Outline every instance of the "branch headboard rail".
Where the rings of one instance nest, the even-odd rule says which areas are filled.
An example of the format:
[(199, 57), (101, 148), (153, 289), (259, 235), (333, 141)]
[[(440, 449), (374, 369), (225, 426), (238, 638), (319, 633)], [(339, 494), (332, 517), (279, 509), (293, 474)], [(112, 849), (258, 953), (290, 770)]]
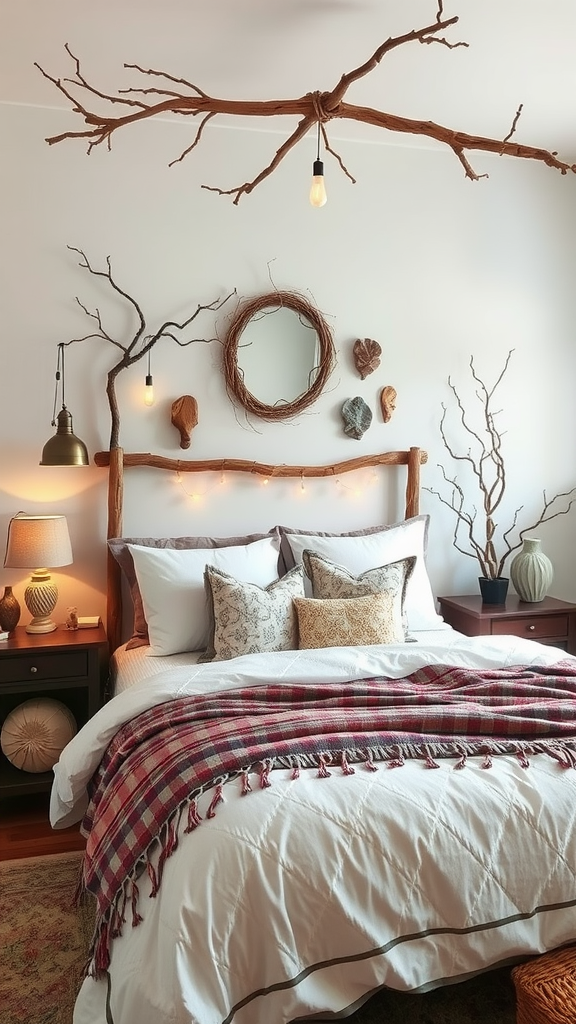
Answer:
[[(380, 466), (407, 466), (407, 475), (405, 497), (405, 519), (418, 515), (420, 495), (420, 466), (428, 461), (428, 453), (417, 447), (402, 451), (394, 451), (369, 455), (323, 466), (271, 464), (236, 459), (186, 460), (173, 459), (148, 453), (125, 453), (121, 447), (114, 447), (109, 450), (96, 453), (93, 460), (98, 467), (109, 467), (108, 485), (107, 538), (122, 536), (124, 468), (145, 467), (178, 472), (239, 472), (255, 474), (270, 478), (318, 478), (337, 475), (365, 468)], [(122, 592), (120, 567), (108, 549), (107, 556), (107, 632), (110, 651), (114, 651), (121, 643), (122, 621)]]

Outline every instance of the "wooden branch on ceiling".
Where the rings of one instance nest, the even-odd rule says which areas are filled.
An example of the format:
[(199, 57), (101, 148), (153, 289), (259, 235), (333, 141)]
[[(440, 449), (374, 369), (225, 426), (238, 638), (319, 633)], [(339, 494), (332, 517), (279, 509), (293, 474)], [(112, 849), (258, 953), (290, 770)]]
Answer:
[[(162, 71), (133, 64), (124, 64), (125, 68), (150, 78), (160, 78), (173, 87), (148, 86), (119, 89), (116, 94), (106, 93), (89, 84), (82, 72), (80, 62), (66, 43), (65, 47), (76, 67), (72, 78), (55, 78), (35, 62), (35, 66), (59, 91), (88, 127), (82, 130), (67, 131), (45, 139), (51, 145), (67, 139), (88, 139), (88, 153), (104, 142), (110, 150), (112, 135), (125, 126), (167, 114), (200, 117), (192, 143), (170, 165), (177, 163), (190, 154), (200, 143), (206, 124), (218, 115), (254, 117), (296, 116), (300, 118), (296, 128), (276, 152), (266, 167), (250, 181), (231, 188), (202, 185), (205, 189), (233, 197), (234, 204), (272, 174), (290, 150), (320, 123), (326, 150), (335, 158), (346, 175), (355, 180), (329, 142), (326, 125), (334, 119), (354, 120), (393, 132), (424, 136), (450, 148), (460, 162), (468, 179), (475, 180), (489, 175), (474, 171), (467, 154), (471, 151), (483, 151), (505, 156), (540, 161), (564, 174), (576, 171), (576, 165), (560, 160), (557, 153), (512, 141), (522, 110), (521, 104), (515, 112), (510, 129), (503, 139), (495, 139), (457, 131), (428, 120), (418, 120), (344, 102), (350, 86), (374, 70), (388, 53), (407, 43), (438, 44), (451, 49), (469, 44), (462, 42), (450, 43), (441, 33), (458, 22), (458, 17), (443, 18), (443, 0), (438, 0), (435, 23), (383, 41), (363, 64), (342, 75), (335, 87), (328, 91), (313, 91), (295, 99), (264, 100), (228, 100), (210, 96), (194, 83)], [(98, 113), (91, 104), (103, 100), (106, 112)], [(120, 106), (122, 113), (113, 114)]]

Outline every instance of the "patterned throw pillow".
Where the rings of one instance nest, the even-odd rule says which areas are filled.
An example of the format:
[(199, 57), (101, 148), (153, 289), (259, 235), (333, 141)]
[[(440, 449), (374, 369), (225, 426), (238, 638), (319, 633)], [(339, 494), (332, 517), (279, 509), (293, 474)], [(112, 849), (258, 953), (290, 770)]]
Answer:
[(335, 599), (294, 598), (294, 603), (297, 611), (300, 649), (319, 648), (335, 646), (355, 646), (404, 642), (403, 632), (395, 627), (393, 607), (394, 595), (391, 591), (357, 598)]
[(303, 551), (303, 562), (306, 574), (312, 582), (312, 597), (320, 599), (347, 599), (382, 593), (390, 593), (393, 597), (392, 611), (396, 634), (404, 639), (407, 631), (404, 619), (404, 606), (407, 587), (415, 568), (416, 557), (412, 556), (369, 570), (357, 576), (322, 555), (308, 549)]
[(202, 661), (217, 661), (230, 659), (244, 654), (285, 650), (296, 650), (298, 646), (298, 632), (296, 612), (293, 603), (293, 598), (304, 595), (302, 566), (297, 566), (284, 576), (263, 588), (253, 584), (242, 582), (208, 564), (205, 569), (205, 579), (206, 589), (213, 606), (214, 624), (213, 648), (202, 657)]

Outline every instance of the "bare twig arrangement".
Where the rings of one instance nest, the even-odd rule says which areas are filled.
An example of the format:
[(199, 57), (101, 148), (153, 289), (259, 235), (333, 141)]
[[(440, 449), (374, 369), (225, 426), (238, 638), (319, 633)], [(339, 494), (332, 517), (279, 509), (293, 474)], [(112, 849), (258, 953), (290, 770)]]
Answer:
[[(494, 395), (506, 372), (514, 350), (509, 350), (503, 370), (490, 390), (475, 371), (473, 358), (470, 359), (470, 371), (477, 386), (476, 395), (481, 405), (483, 424), (481, 428), (472, 427), (461, 398), (450, 378), (448, 382), (456, 401), (460, 416), (460, 421), (473, 446), (463, 453), (455, 449), (449, 440), (446, 431), (447, 408), (444, 404), (440, 425), (440, 432), (445, 448), (453, 460), (467, 464), (476, 478), (484, 515), (478, 519), (478, 509), (474, 506), (469, 510), (462, 485), (439, 464), (444, 481), (453, 489), (448, 498), (433, 488), (425, 488), (455, 513), (456, 519), (453, 537), (453, 545), (461, 553), (477, 559), (481, 569), (481, 575), (488, 579), (502, 578), (505, 564), (510, 555), (522, 546), (523, 538), (544, 523), (569, 512), (576, 499), (576, 487), (548, 499), (544, 490), (542, 508), (539, 518), (532, 524), (518, 531), (516, 543), (512, 543), (511, 536), (516, 529), (522, 505), (514, 511), (511, 524), (506, 530), (501, 530), (501, 541), (504, 550), (500, 557), (496, 554), (495, 535), (498, 528), (495, 515), (504, 497), (506, 486), (506, 473), (502, 447), (503, 434), (496, 425), (497, 412), (493, 409)], [(464, 531), (470, 550), (463, 547), (460, 541), (460, 528)], [(565, 499), (564, 508), (552, 508), (559, 499)]]
[(76, 247), (68, 246), (71, 251), (78, 253), (80, 257), (79, 266), (89, 271), (92, 275), (106, 279), (114, 291), (131, 305), (136, 314), (137, 326), (131, 341), (125, 344), (112, 337), (105, 328), (99, 309), (89, 310), (76, 296), (76, 301), (85, 314), (96, 324), (96, 328), (88, 334), (65, 342), (66, 346), (95, 338), (103, 340), (118, 348), (122, 354), (119, 360), (108, 372), (106, 390), (111, 416), (110, 449), (119, 447), (120, 416), (115, 387), (116, 378), (120, 372), (133, 365), (147, 355), (156, 343), (162, 339), (170, 339), (183, 348), (195, 343), (209, 343), (217, 338), (182, 338), (176, 332), (184, 331), (202, 312), (219, 310), (235, 292), (232, 292), (223, 299), (217, 299), (207, 304), (198, 304), (194, 312), (182, 321), (167, 320), (150, 333), (140, 304), (127, 292), (119, 286), (113, 276), (110, 256), (106, 257), (106, 270), (98, 270), (93, 267), (85, 253)]
[[(80, 61), (66, 43), (65, 47), (74, 65), (74, 75), (68, 78), (54, 77), (36, 63), (43, 76), (54, 84), (87, 126), (84, 130), (67, 131), (46, 139), (50, 145), (72, 138), (88, 139), (88, 153), (104, 142), (110, 150), (112, 135), (124, 126), (166, 114), (191, 115), (200, 119), (193, 140), (170, 165), (180, 162), (199, 145), (206, 125), (217, 115), (235, 115), (246, 117), (296, 116), (300, 118), (296, 128), (276, 152), (268, 165), (252, 180), (231, 188), (202, 185), (208, 190), (233, 197), (236, 205), (242, 196), (249, 193), (275, 170), (290, 150), (313, 129), (320, 127), (325, 147), (351, 181), (355, 181), (339, 154), (331, 147), (326, 128), (327, 122), (337, 119), (348, 119), (366, 123), (388, 131), (425, 136), (449, 147), (461, 163), (466, 177), (474, 181), (489, 175), (475, 172), (466, 155), (467, 151), (484, 151), (506, 156), (540, 161), (564, 174), (576, 171), (576, 165), (561, 161), (556, 153), (512, 141), (522, 110), (521, 104), (514, 115), (510, 129), (503, 139), (494, 139), (460, 132), (427, 120), (417, 120), (345, 102), (345, 96), (351, 86), (374, 70), (388, 53), (401, 46), (413, 42), (425, 44), (437, 43), (451, 49), (469, 45), (464, 42), (451, 43), (441, 34), (459, 21), (458, 17), (444, 18), (442, 0), (437, 0), (436, 20), (431, 24), (385, 40), (363, 64), (344, 74), (331, 90), (310, 92), (297, 98), (260, 101), (223, 99), (211, 96), (194, 83), (162, 71), (133, 64), (124, 64), (125, 68), (146, 76), (148, 80), (158, 78), (164, 80), (164, 87), (152, 85), (119, 89), (116, 94), (108, 94), (89, 84), (82, 71)], [(95, 100), (104, 104), (104, 112), (99, 112), (91, 105)]]

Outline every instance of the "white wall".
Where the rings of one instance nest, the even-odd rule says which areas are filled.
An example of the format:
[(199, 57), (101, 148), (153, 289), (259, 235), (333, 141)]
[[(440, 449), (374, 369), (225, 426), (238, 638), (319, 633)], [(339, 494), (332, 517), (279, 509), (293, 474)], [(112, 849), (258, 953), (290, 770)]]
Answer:
[[(534, 162), (475, 155), (475, 166), (490, 178), (472, 184), (451, 152), (372, 132), (352, 139), (344, 124), (330, 126), (331, 139), (358, 182), (353, 186), (327, 156), (328, 205), (315, 211), (306, 202), (315, 140), (292, 151), (276, 173), (238, 204), (199, 187), (203, 183), (229, 187), (249, 179), (267, 163), (287, 134), (284, 126), (208, 126), (202, 144), (184, 163), (167, 166), (190, 142), (193, 128), (187, 120), (151, 122), (117, 135), (110, 154), (101, 147), (88, 158), (81, 142), (47, 146), (44, 137), (79, 126), (32, 64), (36, 59), (54, 73), (67, 74), (63, 42), (86, 53), (94, 77), (115, 89), (120, 62), (133, 60), (182, 74), (188, 45), (180, 30), (195, 6), (169, 2), (177, 29), (167, 45), (165, 6), (139, 4), (141, 20), (130, 2), (94, 6), (62, 0), (49, 8), (37, 0), (5, 10), (0, 72), (0, 183), (2, 348), (0, 370), (0, 537), (16, 511), (63, 511), (69, 519), (75, 562), (55, 575), (60, 587), (59, 616), (73, 603), (81, 614), (104, 613), (106, 474), (102, 469), (60, 470), (38, 467), (42, 445), (50, 435), (57, 343), (87, 334), (90, 325), (74, 299), (100, 311), (111, 334), (126, 345), (135, 325), (105, 283), (85, 273), (67, 246), (81, 247), (99, 269), (109, 254), (117, 282), (139, 301), (151, 327), (167, 317), (179, 318), (235, 288), (242, 298), (278, 287), (306, 293), (333, 327), (338, 363), (324, 395), (307, 413), (291, 423), (248, 422), (225, 395), (219, 341), (182, 349), (164, 341), (151, 356), (157, 401), (150, 411), (141, 404), (144, 364), (119, 377), (121, 442), (127, 451), (152, 451), (179, 458), (178, 436), (170, 423), (170, 402), (185, 392), (197, 397), (200, 417), (189, 455), (198, 458), (234, 457), (279, 462), (332, 462), (370, 452), (420, 445), (430, 453), (422, 484), (440, 486), (439, 461), (453, 469), (438, 436), (442, 402), (453, 405), (447, 383), (450, 375), (472, 409), (469, 359), (489, 385), (495, 382), (510, 348), (515, 352), (499, 392), (508, 488), (501, 522), (508, 527), (515, 509), (522, 504), (521, 524), (537, 519), (543, 496), (576, 486), (575, 401), (576, 180)], [(225, 533), (267, 528), (275, 523), (346, 530), (400, 516), (401, 487), (395, 478), (390, 501), (384, 495), (385, 475), (361, 474), (332, 481), (279, 483), (265, 489), (253, 478), (183, 478), (146, 471), (132, 473), (127, 481), (125, 533)], [(67, 397), (76, 430), (92, 452), (108, 448), (110, 426), (104, 380), (119, 351), (98, 340), (67, 348)], [(452, 547), (454, 518), (425, 490), (421, 510), (432, 514), (429, 569), (437, 593), (475, 592), (478, 566)], [(537, 530), (556, 570), (552, 594), (576, 601), (576, 508)], [(250, 42), (268, 27), (261, 24), (242, 41), (243, 72), (265, 97), (275, 95), (275, 64), (269, 50), (250, 52)], [(374, 424), (359, 442), (342, 432), (340, 406), (358, 393), (375, 409)], [(382, 366), (363, 382), (354, 371), (350, 350), (356, 337), (372, 337), (382, 345)], [(207, 51), (227, 88), (236, 22)], [(223, 339), (232, 302), (218, 315), (201, 317), (193, 333)], [(375, 408), (379, 390), (388, 383), (398, 390), (398, 409), (386, 425)], [(203, 23), (212, 16), (197, 4), (193, 50), (201, 59)], [(5, 569), (0, 576), (22, 599), (25, 580), (22, 572)], [(298, 62), (294, 92), (314, 88)], [(252, 69), (262, 53), (266, 54), (261, 77)], [(291, 76), (288, 60), (278, 69), (283, 82)], [(467, 444), (458, 429), (454, 444)]]

